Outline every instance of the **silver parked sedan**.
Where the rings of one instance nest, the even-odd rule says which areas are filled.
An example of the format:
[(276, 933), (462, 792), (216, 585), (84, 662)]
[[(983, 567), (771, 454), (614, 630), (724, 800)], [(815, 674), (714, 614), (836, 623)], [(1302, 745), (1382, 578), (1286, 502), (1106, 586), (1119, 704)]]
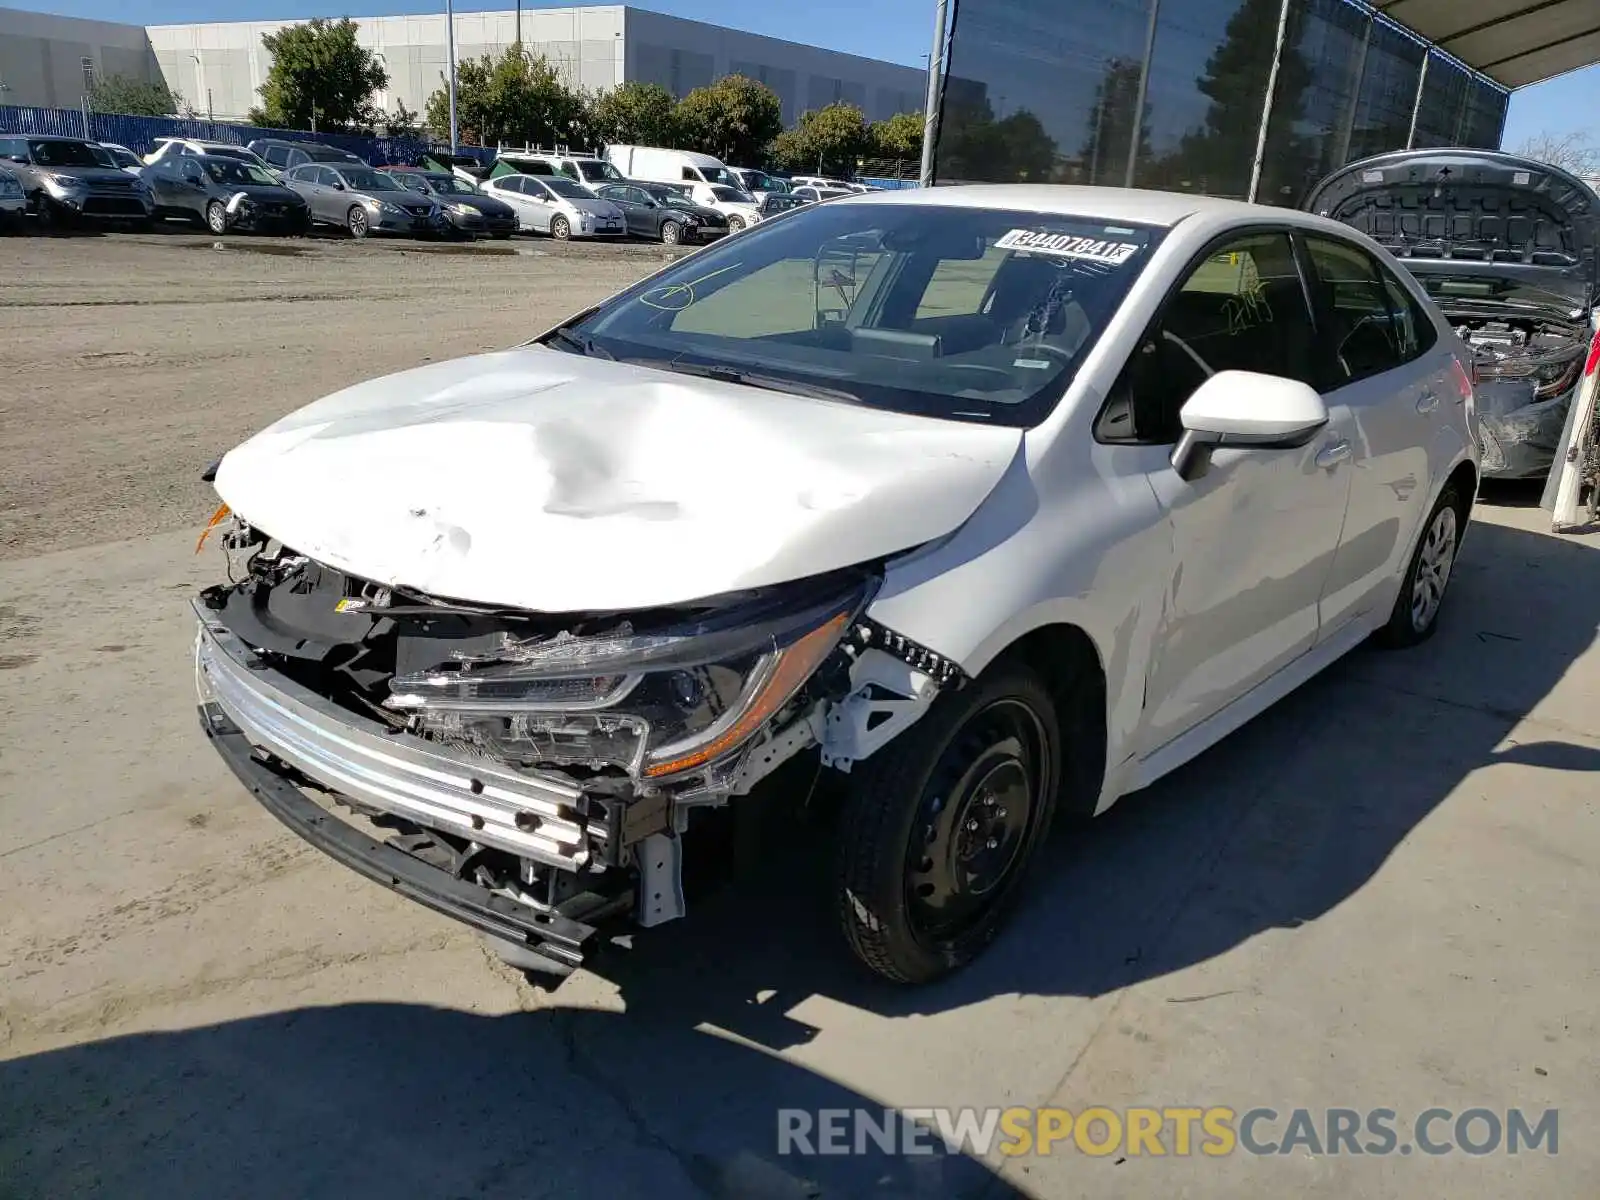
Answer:
[(625, 238), (627, 234), (626, 220), (621, 209), (608, 200), (600, 198), (587, 188), (563, 176), (537, 176), (521, 174), (507, 174), (485, 181), (481, 186), (486, 194), (508, 203), (517, 213), (520, 230), (551, 234), (557, 241), (572, 238)]
[(302, 196), (309, 203), (312, 222), (343, 227), (356, 239), (378, 232), (407, 235), (444, 235), (451, 228), (447, 213), (433, 198), (407, 189), (390, 174), (370, 167), (337, 163), (304, 163), (283, 172), (282, 183)]

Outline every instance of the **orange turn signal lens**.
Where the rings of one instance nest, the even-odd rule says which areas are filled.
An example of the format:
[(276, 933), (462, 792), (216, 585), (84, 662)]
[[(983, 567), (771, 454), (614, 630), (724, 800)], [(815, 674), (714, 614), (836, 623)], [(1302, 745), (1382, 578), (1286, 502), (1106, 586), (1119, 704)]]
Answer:
[(200, 554), (209, 535), (218, 525), (230, 515), (231, 511), (229, 506), (225, 503), (218, 507), (207, 523), (199, 537), (196, 545), (195, 554)]

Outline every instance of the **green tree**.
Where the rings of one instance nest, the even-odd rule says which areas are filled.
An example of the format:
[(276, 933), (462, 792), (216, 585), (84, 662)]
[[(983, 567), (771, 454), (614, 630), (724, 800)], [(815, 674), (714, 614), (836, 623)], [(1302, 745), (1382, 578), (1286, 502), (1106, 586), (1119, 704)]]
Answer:
[(336, 22), (317, 18), (264, 35), (261, 42), (274, 61), (260, 90), (262, 105), (249, 114), (250, 122), (267, 127), (323, 131), (369, 129), (383, 119), (371, 102), (373, 93), (386, 87), (390, 76), (373, 53), (357, 44), (357, 24), (347, 17)]
[[(1244, 0), (1224, 28), (1224, 39), (1208, 59), (1195, 87), (1210, 100), (1202, 126), (1182, 139), (1177, 158), (1183, 174), (1199, 191), (1242, 198), (1247, 194), (1274, 47), (1280, 10), (1279, 0)], [(1269, 201), (1316, 168), (1306, 157), (1314, 151), (1295, 132), (1312, 74), (1297, 44), (1306, 24), (1293, 9), (1272, 101), (1268, 140), (1260, 198)]]
[(595, 138), (599, 142), (671, 147), (677, 144), (676, 101), (671, 92), (661, 84), (629, 81), (597, 96), (591, 104), (589, 118)]
[(940, 131), (938, 173), (941, 180), (994, 182), (1047, 181), (1060, 175), (1056, 143), (1051, 139), (1036, 116), (1024, 108), (997, 122), (986, 98), (980, 97), (947, 104)]
[(419, 114), (409, 109), (402, 100), (396, 99), (396, 110), (385, 117), (383, 122), (386, 135), (392, 137), (417, 137), (421, 131), (421, 123)]
[[(513, 44), (499, 56), (489, 55), (459, 63), (457, 70), (457, 124), (463, 142), (484, 145), (509, 144), (521, 145), (580, 144), (587, 135), (589, 118), (587, 98), (569, 85), (543, 55), (529, 53), (519, 44)], [(440, 136), (449, 136), (449, 99), (447, 85), (433, 92), (424, 108), (427, 128)]]
[(96, 78), (88, 94), (89, 107), (98, 113), (149, 116), (171, 116), (179, 114), (183, 105), (182, 97), (173, 91), (162, 81), (150, 82), (119, 74)]
[(767, 147), (783, 130), (781, 101), (775, 92), (764, 84), (741, 75), (727, 75), (708, 86), (694, 89), (678, 103), (675, 116), (681, 145), (715, 156), (733, 165), (754, 165), (763, 160)]
[(920, 160), (924, 129), (924, 115), (920, 112), (902, 112), (871, 125), (869, 130), (872, 153), (879, 157), (902, 160)]
[(772, 155), (782, 166), (793, 171), (853, 175), (857, 160), (868, 150), (870, 142), (868, 127), (861, 109), (849, 103), (836, 102), (823, 108), (806, 112), (795, 127), (779, 135), (773, 143)]
[[(1120, 186), (1124, 183), (1136, 109), (1139, 104), (1140, 62), (1118, 57), (1110, 61), (1096, 90), (1088, 136), (1080, 152), (1086, 183)], [(1150, 165), (1153, 157), (1147, 111), (1140, 115), (1136, 164)]]

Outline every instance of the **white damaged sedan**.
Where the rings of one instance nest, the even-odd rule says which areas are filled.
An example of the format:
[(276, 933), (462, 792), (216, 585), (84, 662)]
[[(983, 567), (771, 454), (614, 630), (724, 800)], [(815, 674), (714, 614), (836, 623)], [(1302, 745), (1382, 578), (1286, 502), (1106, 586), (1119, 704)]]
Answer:
[(1183, 764), (1372, 635), (1404, 647), (1433, 632), (1479, 481), (1468, 353), (1413, 280), (1365, 236), (1313, 215), (1199, 197), (1114, 189), (990, 186), (878, 193), (811, 207), (685, 258), (522, 347), (405, 372), (349, 388), (284, 418), (228, 453), (210, 475), (223, 503), (212, 523), (232, 579), (198, 596), (197, 681), (203, 730), (261, 804), (336, 860), (482, 931), (510, 963), (559, 976), (628, 925), (651, 926), (684, 916), (683, 846), (714, 828), (795, 796), (781, 767), (838, 777), (831, 884), (844, 939), (865, 965), (891, 981), (927, 982), (969, 962), (1000, 932), (1054, 817), (1090, 816)]

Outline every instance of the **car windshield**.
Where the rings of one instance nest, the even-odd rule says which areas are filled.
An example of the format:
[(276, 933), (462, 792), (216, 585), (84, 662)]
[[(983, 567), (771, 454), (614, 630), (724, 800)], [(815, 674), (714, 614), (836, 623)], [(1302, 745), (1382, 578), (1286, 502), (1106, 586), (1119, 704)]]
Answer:
[(556, 177), (544, 178), (539, 181), (559, 196), (572, 199), (594, 199), (593, 194), (586, 188), (580, 184), (565, 177)]
[(425, 183), (426, 187), (439, 194), (475, 196), (481, 194), (478, 188), (452, 175), (441, 175), (413, 176), (407, 178), (407, 182), (414, 179)]
[(575, 165), (580, 175), (587, 181), (606, 181), (610, 182), (621, 181), (625, 178), (611, 163), (600, 160), (578, 160)]
[(359, 191), (370, 192), (403, 190), (397, 180), (386, 173), (369, 168), (341, 168), (339, 173), (349, 187)]
[(114, 167), (115, 163), (104, 149), (81, 141), (65, 141), (42, 140), (29, 142), (28, 147), (32, 161), (39, 166), (73, 167)]
[(788, 194), (774, 193), (768, 195), (763, 204), (763, 208), (768, 211), (784, 211), (804, 206), (805, 201), (804, 197)]
[(643, 189), (646, 193), (659, 202), (666, 204), (685, 204), (689, 202), (681, 191), (666, 185), (657, 184), (644, 186)]
[(270, 173), (248, 162), (230, 159), (222, 161), (213, 160), (206, 162), (205, 169), (210, 178), (218, 184), (231, 185), (273, 185), (275, 181)]
[(560, 346), (692, 374), (713, 370), (726, 379), (820, 394), (877, 408), (949, 419), (1023, 426), (1037, 424), (1059, 399), (1161, 239), (1161, 230), (1063, 215), (919, 204), (816, 206), (704, 250), (635, 286), (564, 331)]
[(710, 189), (712, 194), (718, 201), (738, 203), (754, 203), (753, 197), (746, 192), (736, 187), (728, 186), (714, 186)]
[(351, 163), (359, 163), (360, 159), (352, 153), (329, 147), (315, 147), (306, 149), (307, 157), (320, 162)]
[(206, 148), (206, 153), (211, 156), (229, 158), (259, 165), (262, 161), (258, 156), (246, 149), (226, 146), (212, 146)]
[(721, 166), (697, 168), (706, 183), (727, 185), (736, 188), (741, 186), (740, 180), (730, 169)]
[(137, 166), (141, 165), (138, 157), (128, 150), (120, 148), (102, 147), (111, 158), (114, 165), (121, 167)]

